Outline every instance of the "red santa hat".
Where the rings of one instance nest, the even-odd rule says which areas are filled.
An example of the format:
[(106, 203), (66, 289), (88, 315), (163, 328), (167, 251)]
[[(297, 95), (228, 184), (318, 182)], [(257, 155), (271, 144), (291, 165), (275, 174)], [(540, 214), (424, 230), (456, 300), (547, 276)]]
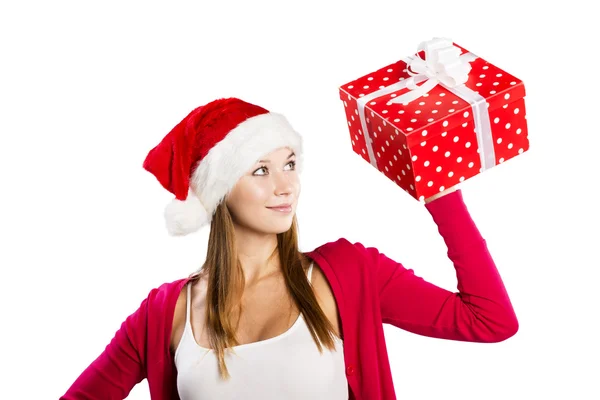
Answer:
[(296, 171), (302, 172), (302, 138), (291, 126), (285, 116), (236, 98), (225, 98), (215, 100), (193, 110), (167, 134), (157, 146), (150, 150), (143, 164), (144, 169), (152, 173), (165, 189), (174, 194), (175, 198), (166, 206), (165, 216), (168, 233), (174, 236), (185, 235), (196, 231), (210, 222), (216, 208), (237, 182), (261, 157), (281, 147), (290, 147), (296, 153)]

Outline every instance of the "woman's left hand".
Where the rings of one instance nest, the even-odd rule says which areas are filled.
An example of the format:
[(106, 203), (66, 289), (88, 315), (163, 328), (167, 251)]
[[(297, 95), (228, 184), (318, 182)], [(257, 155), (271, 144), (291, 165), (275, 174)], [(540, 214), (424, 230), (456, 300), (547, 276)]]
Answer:
[(458, 189), (458, 185), (454, 185), (456, 186), (451, 187), (428, 198), (424, 200), (425, 204), (426, 204), (439, 198), (444, 196), (445, 195), (453, 192), (457, 190)]

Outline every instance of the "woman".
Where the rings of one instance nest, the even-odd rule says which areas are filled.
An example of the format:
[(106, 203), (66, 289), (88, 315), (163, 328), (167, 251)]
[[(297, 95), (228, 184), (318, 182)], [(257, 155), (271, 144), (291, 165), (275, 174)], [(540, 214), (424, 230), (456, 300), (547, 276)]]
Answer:
[(426, 200), (426, 204), (448, 248), (448, 256), (455, 265), (460, 293), (453, 293), (427, 282), (379, 251), (342, 238), (305, 253), (299, 252), (295, 212), (300, 192), (299, 175), (302, 169), (302, 140), (283, 116), (236, 98), (216, 100), (193, 110), (149, 153), (143, 165), (175, 198), (164, 213), (170, 235), (186, 235), (211, 222), (206, 262), (194, 275), (155, 287), (135, 312), (127, 318), (103, 353), (80, 375), (61, 399), (124, 399), (136, 384), (147, 378), (152, 399), (395, 399), (382, 324), (387, 323), (418, 334), (438, 338), (477, 342), (499, 342), (517, 333), (518, 322), (501, 279), (484, 241), (467, 210), (460, 191), (454, 187)]

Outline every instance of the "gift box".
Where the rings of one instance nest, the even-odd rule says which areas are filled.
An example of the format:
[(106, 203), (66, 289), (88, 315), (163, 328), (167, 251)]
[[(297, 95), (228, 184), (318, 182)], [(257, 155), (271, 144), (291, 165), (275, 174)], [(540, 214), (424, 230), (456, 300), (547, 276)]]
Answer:
[(521, 80), (445, 38), (435, 38), (419, 45), (415, 54), (345, 84), (338, 89), (344, 105), (353, 151), (416, 199), (421, 201), (524, 153), (529, 149), (525, 109), (525, 88)]

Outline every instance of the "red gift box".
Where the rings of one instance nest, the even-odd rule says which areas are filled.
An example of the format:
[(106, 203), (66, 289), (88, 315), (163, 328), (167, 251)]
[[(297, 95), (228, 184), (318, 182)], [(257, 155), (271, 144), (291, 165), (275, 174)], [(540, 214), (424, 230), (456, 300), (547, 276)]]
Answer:
[(344, 104), (353, 150), (417, 200), (423, 200), (527, 151), (529, 147), (524, 101), (525, 89), (521, 80), (447, 39), (436, 38), (420, 44), (415, 55), (399, 61), (345, 84), (339, 88), (340, 98)]

